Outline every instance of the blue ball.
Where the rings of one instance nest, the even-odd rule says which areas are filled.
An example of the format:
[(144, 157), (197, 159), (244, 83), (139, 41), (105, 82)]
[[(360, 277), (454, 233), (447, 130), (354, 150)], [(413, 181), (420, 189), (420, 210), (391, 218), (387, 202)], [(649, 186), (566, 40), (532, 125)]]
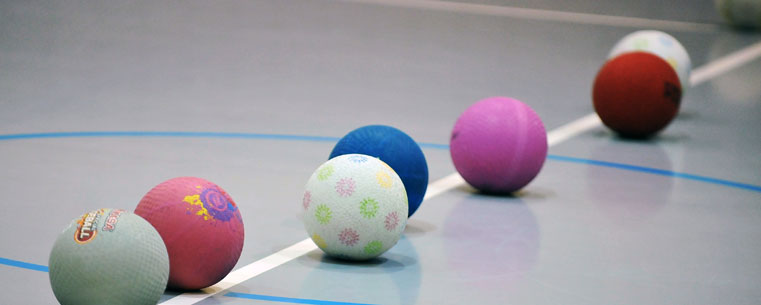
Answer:
[(408, 217), (412, 215), (419, 207), (423, 200), (428, 184), (428, 169), (424, 154), (418, 144), (409, 136), (400, 130), (393, 127), (380, 125), (370, 125), (355, 129), (340, 139), (330, 154), (330, 159), (345, 154), (364, 154), (378, 158), (391, 166), (400, 177), (403, 183), (408, 196), (409, 212)]

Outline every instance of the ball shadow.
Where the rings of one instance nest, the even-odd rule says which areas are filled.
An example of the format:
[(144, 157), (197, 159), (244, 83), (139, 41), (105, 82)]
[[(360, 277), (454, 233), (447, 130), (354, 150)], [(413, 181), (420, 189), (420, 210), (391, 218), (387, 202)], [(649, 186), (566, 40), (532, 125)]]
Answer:
[(328, 255), (321, 251), (312, 251), (307, 254), (307, 257), (318, 261), (323, 264), (333, 265), (354, 266), (376, 266), (383, 265), (388, 262), (391, 264), (399, 264), (393, 261), (389, 262), (388, 258), (382, 257), (378, 257), (366, 260), (352, 260), (335, 257)]
[(335, 294), (353, 294), (361, 296), (360, 300), (370, 300), (374, 303), (386, 303), (413, 304), (417, 302), (422, 278), (418, 255), (409, 239), (403, 235), (398, 243), (387, 252), (376, 258), (364, 261), (352, 261), (335, 258), (327, 255), (319, 249), (313, 251), (295, 260), (310, 270), (301, 285), (302, 294), (325, 299), (335, 299)]
[(544, 198), (551, 197), (554, 193), (548, 190), (543, 190), (535, 188), (530, 188), (531, 184), (530, 184), (523, 188), (513, 192), (494, 192), (482, 191), (474, 188), (466, 183), (455, 188), (455, 190), (465, 193), (467, 193), (478, 196), (482, 196), (488, 198), (516, 199), (533, 198)]

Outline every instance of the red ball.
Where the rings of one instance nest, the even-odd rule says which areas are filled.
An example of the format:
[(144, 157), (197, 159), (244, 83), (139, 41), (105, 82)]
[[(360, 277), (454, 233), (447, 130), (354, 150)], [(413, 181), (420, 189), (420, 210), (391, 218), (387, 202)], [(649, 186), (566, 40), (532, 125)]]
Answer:
[(135, 214), (140, 215), (155, 227), (166, 245), (169, 257), (170, 269), (168, 288), (194, 290), (210, 286), (220, 281), (230, 272), (237, 262), (242, 250), (244, 238), (244, 229), (240, 213), (235, 203), (227, 193), (215, 184), (200, 178), (188, 177), (181, 177), (168, 180), (151, 189), (142, 199), (135, 210)]
[(598, 73), (594, 82), (593, 91), (593, 103), (596, 112), (604, 124), (622, 136), (627, 137), (642, 138), (652, 136), (667, 126), (677, 114), (682, 96), (682, 89), (676, 72), (666, 61), (653, 54), (642, 52), (623, 53), (605, 63)]

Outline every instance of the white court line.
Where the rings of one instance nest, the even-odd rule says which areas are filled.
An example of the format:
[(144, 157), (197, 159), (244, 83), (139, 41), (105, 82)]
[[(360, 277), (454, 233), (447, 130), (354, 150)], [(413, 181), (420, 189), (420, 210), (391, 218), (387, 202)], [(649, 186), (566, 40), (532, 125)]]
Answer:
[(440, 11), (515, 18), (524, 19), (582, 24), (642, 28), (695, 32), (716, 32), (722, 27), (717, 24), (699, 23), (630, 17), (557, 11), (481, 4), (430, 0), (341, 0), (347, 2), (362, 3), (395, 7), (413, 8)]
[(291, 246), (264, 258), (236, 270), (230, 273), (218, 283), (207, 288), (202, 289), (201, 292), (190, 292), (179, 295), (160, 304), (163, 305), (191, 305), (217, 294), (258, 275), (290, 261), (317, 248), (318, 247), (308, 238)]
[(601, 125), (602, 123), (596, 113), (591, 113), (574, 121), (559, 127), (548, 133), (547, 138), (548, 146), (551, 147), (567, 140), (585, 131)]
[[(761, 56), (761, 41), (750, 46), (744, 48), (713, 61), (692, 71), (690, 79), (691, 86), (695, 86), (738, 67)], [(750, 79), (747, 81), (754, 81)]]
[[(227, 275), (221, 282), (197, 292), (184, 293), (159, 304), (162, 305), (188, 305), (195, 304), (207, 298), (217, 294), (267, 271), (286, 263), (307, 253), (317, 249), (317, 246), (308, 238), (291, 246), (236, 270)], [(761, 41), (736, 52), (727, 55), (694, 70), (689, 82), (694, 86), (720, 75), (751, 61), (761, 56)], [(547, 136), (548, 146), (552, 147), (591, 129), (601, 125), (601, 121), (594, 112), (576, 120), (550, 131)], [(457, 172), (429, 184), (424, 200), (432, 198), (466, 183)]]
[(425, 201), (429, 199), (439, 195), (465, 183), (464, 179), (456, 172), (455, 172), (436, 181), (429, 184), (426, 190), (423, 201)]

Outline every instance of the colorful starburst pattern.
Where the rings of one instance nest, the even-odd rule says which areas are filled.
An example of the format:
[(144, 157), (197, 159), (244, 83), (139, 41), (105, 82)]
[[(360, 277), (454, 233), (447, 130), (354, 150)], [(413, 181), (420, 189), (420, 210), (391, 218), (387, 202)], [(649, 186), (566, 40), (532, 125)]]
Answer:
[(367, 157), (358, 155), (355, 155), (348, 158), (348, 160), (355, 163), (363, 163), (368, 161)]
[(311, 202), (311, 192), (307, 191), (304, 194), (302, 202), (303, 207), (305, 210), (308, 209)]
[(380, 186), (387, 189), (392, 187), (393, 183), (393, 181), (390, 175), (384, 171), (379, 171), (376, 175), (377, 181)]
[(319, 181), (324, 181), (330, 177), (333, 174), (334, 170), (333, 165), (329, 164), (324, 166), (319, 170), (317, 177)]
[(319, 223), (324, 225), (329, 223), (332, 217), (332, 212), (330, 208), (326, 205), (325, 204), (322, 204), (318, 205), (315, 212), (315, 216)]
[(202, 201), (200, 199), (200, 193), (195, 195), (185, 196), (183, 201), (190, 204), (190, 206), (186, 208), (188, 214), (193, 213), (198, 216), (201, 216), (205, 220), (215, 220), (211, 216), (208, 211), (204, 206)]
[(633, 47), (638, 50), (644, 50), (649, 47), (649, 41), (645, 38), (641, 38), (634, 41), (633, 42)]
[(345, 229), (339, 233), (339, 239), (343, 244), (348, 246), (352, 246), (356, 245), (359, 240), (359, 236), (357, 232), (351, 228), (347, 228)]
[(673, 41), (667, 36), (663, 35), (659, 35), (658, 38), (661, 44), (665, 46), (669, 47), (673, 45)]
[(327, 245), (325, 241), (321, 236), (317, 234), (313, 234), (312, 237), (313, 242), (320, 248), (323, 249), (327, 247)]
[(351, 178), (341, 178), (337, 183), (335, 187), (336, 190), (340, 197), (346, 197), (350, 196), (354, 193), (355, 187), (355, 183), (353, 179)]
[(390, 212), (392, 213), (387, 214), (384, 223), (385, 227), (388, 231), (392, 231), (398, 226), (399, 222), (399, 216), (396, 211)]
[(361, 201), (360, 206), (360, 212), (362, 216), (369, 219), (375, 217), (379, 209), (379, 205), (377, 201), (371, 198), (366, 198)]
[(375, 255), (379, 253), (381, 251), (382, 247), (382, 242), (377, 240), (368, 243), (364, 248), (364, 252), (369, 255)]

